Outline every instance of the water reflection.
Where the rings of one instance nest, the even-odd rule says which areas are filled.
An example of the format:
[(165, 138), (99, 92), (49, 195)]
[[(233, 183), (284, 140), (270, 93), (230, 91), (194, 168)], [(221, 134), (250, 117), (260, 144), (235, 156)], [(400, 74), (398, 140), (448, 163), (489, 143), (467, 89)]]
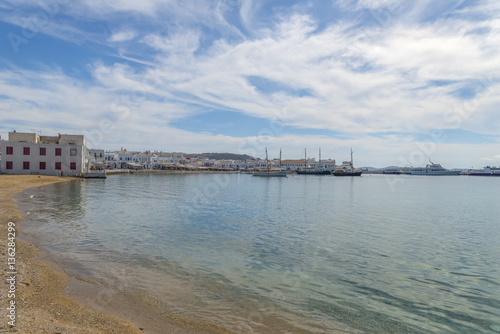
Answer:
[[(239, 308), (260, 314), (271, 314), (297, 326), (314, 323), (329, 332), (340, 321), (370, 333), (495, 332), (499, 311), (499, 291), (500, 251), (498, 218), (500, 211), (494, 200), (500, 194), (495, 180), (482, 180), (463, 177), (445, 178), (409, 177), (394, 190), (389, 189), (386, 177), (345, 178), (300, 176), (272, 179), (256, 178), (246, 175), (217, 176), (209, 175), (174, 175), (111, 176), (104, 182), (91, 182), (58, 185), (24, 200), (36, 204), (34, 226), (44, 232), (42, 237), (73, 272), (109, 282), (120, 281), (124, 288), (139, 284), (152, 294), (163, 295), (162, 275), (184, 282), (193, 282), (193, 290), (200, 303), (195, 306), (207, 317), (217, 317)], [(218, 305), (217, 312), (203, 309), (203, 304)], [(269, 309), (281, 310), (279, 315)], [(176, 305), (184, 310), (187, 305)]]

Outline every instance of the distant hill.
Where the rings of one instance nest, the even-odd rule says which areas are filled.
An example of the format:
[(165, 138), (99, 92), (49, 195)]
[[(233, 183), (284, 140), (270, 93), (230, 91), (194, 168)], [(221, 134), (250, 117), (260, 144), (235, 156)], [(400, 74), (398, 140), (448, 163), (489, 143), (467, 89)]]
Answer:
[(222, 153), (203, 153), (199, 154), (188, 154), (188, 157), (194, 158), (197, 157), (205, 157), (209, 159), (222, 160), (244, 160), (253, 159), (253, 157), (248, 155), (244, 154)]

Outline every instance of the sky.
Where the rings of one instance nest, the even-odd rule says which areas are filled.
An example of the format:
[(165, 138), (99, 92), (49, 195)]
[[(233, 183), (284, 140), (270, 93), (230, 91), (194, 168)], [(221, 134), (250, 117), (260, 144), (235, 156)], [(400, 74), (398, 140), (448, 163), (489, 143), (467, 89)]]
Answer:
[(495, 0), (442, 0), (438, 1), (366, 0), (192, 0), (177, 1), (169, 0), (1, 0), (0, 5), (0, 135), (7, 140), (9, 131), (33, 132), (51, 136), (59, 133), (84, 134), (89, 148), (196, 153), (209, 152), (229, 152), (264, 157), (266, 146), (271, 157), (277, 157), (281, 148), (284, 159), (302, 159), (306, 148), (308, 157), (317, 157), (320, 147), (323, 159), (348, 160), (352, 146), (355, 165), (377, 167), (396, 165), (424, 166), (430, 160), (449, 168), (475, 168), (500, 164), (500, 2)]

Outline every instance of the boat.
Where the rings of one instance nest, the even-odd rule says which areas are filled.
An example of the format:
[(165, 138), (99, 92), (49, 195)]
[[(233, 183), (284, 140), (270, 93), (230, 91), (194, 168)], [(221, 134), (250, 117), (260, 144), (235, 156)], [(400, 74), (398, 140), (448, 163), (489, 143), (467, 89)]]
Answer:
[(267, 148), (265, 149), (266, 155), (266, 167), (264, 170), (256, 171), (252, 173), (252, 176), (261, 177), (287, 177), (287, 171), (281, 169), (281, 149), (280, 152), (280, 169), (276, 170), (275, 168), (274, 170), (270, 168), (269, 164)]
[(383, 170), (383, 174), (402, 174), (402, 170), (399, 168), (387, 168)]
[(305, 151), (305, 155), (304, 164), (305, 168), (301, 170), (297, 170), (296, 172), (297, 174), (306, 175), (330, 175), (332, 174), (331, 170), (321, 167), (321, 149), (319, 149), (319, 160), (318, 167), (316, 168), (307, 168), (307, 158), (306, 149)]
[(402, 173), (404, 174), (413, 175), (459, 175), (461, 171), (455, 171), (443, 168), (440, 164), (434, 163), (429, 159), (430, 164), (427, 164), (426, 167), (407, 168), (403, 169)]
[(363, 171), (359, 169), (355, 169), (353, 165), (353, 152), (351, 147), (351, 160), (349, 161), (344, 161), (341, 166), (336, 166), (334, 171), (333, 174), (335, 176), (361, 176)]
[(474, 170), (475, 169), (470, 169), (467, 175), (474, 176), (500, 176), (500, 167), (495, 167), (487, 166), (482, 169), (478, 169)]

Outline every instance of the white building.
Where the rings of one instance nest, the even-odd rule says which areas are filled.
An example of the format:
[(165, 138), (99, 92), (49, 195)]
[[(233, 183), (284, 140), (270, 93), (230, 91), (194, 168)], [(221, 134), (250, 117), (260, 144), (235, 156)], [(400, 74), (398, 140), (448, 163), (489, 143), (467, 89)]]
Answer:
[(104, 164), (105, 154), (103, 149), (89, 149), (87, 152), (87, 162), (88, 170), (100, 170), (105, 168)]
[(0, 167), (0, 172), (6, 174), (22, 174), (59, 175), (76, 176), (84, 172), (85, 165), (84, 161), (86, 151), (84, 135), (76, 135), (60, 134), (57, 136), (41, 136), (35, 133), (20, 133), (15, 131), (9, 133), (9, 141), (0, 141), (0, 149), (2, 156)]
[(156, 152), (156, 150), (152, 157), (152, 164), (153, 168), (158, 169), (163, 169), (178, 168), (188, 164), (187, 155), (186, 153), (174, 152), (172, 153)]
[(151, 169), (152, 167), (152, 158), (151, 154), (147, 153), (135, 153), (132, 158), (134, 163), (135, 164), (139, 166), (143, 169)]
[(119, 168), (118, 157), (118, 153), (114, 152), (105, 152), (104, 155), (104, 160), (105, 168), (108, 169), (115, 169)]
[(234, 160), (217, 160), (213, 165), (213, 167), (218, 168), (232, 170), (236, 170), (238, 169), (238, 165), (236, 161)]
[(204, 167), (213, 167), (217, 160), (215, 159), (210, 159), (206, 158), (201, 160), (201, 166)]
[(313, 168), (311, 169), (321, 168), (329, 170), (335, 170), (335, 159), (321, 160), (321, 163), (313, 158), (311, 159), (307, 159), (307, 161), (301, 160), (300, 159), (294, 160), (282, 160), (282, 167), (288, 169), (286, 170), (292, 171)]

